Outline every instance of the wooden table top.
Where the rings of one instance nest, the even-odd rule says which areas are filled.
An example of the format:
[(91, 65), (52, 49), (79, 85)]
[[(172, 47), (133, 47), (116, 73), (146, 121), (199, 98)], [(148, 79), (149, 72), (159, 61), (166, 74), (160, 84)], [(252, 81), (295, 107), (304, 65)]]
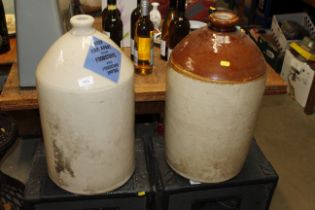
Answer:
[(6, 52), (7, 53), (0, 54), (0, 65), (3, 65), (15, 63), (17, 61), (16, 50), (16, 39), (14, 38), (10, 38), (10, 51)]
[[(16, 60), (16, 44), (14, 38), (11, 42), (11, 48), (10, 52), (0, 55), (0, 65), (11, 63), (13, 63), (7, 79), (0, 96), (0, 110), (4, 111), (13, 110), (34, 109), (38, 108), (37, 93), (35, 88), (27, 89), (23, 89), (19, 87), (19, 82), (17, 65)], [(159, 48), (155, 46), (154, 52), (155, 53), (153, 74), (144, 76), (136, 75), (135, 78), (135, 94), (136, 102), (160, 102), (165, 100), (165, 93), (166, 87), (165, 83), (166, 75), (166, 70), (168, 67), (167, 63), (159, 58)], [(286, 93), (286, 87), (287, 85), (275, 71), (268, 65), (267, 70), (267, 77), (265, 94), (282, 94)], [(129, 57), (129, 48), (124, 48), (123, 50)]]

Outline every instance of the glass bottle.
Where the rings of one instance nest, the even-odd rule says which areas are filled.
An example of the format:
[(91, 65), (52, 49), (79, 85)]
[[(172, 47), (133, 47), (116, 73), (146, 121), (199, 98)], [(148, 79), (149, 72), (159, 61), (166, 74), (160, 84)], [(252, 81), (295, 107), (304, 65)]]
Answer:
[(138, 20), (136, 25), (135, 36), (135, 51), (134, 58), (135, 72), (138, 74), (142, 75), (146, 75), (152, 73), (153, 65), (153, 34), (154, 28), (153, 24), (150, 19), (149, 14), (149, 8), (150, 6), (148, 0), (142, 0), (141, 5), (141, 16)]
[(116, 4), (116, 0), (107, 0), (107, 11), (105, 14), (105, 16), (102, 22), (103, 30), (104, 33), (107, 34), (120, 48), (123, 35), (123, 25), (120, 15), (119, 9), (118, 9)]
[(2, 0), (0, 0), (0, 53), (2, 53), (6, 52), (10, 50), (10, 46), (6, 21), (4, 8)]
[[(106, 17), (108, 10), (108, 2), (106, 6), (103, 10), (102, 13), (102, 19), (103, 21)], [(121, 13), (119, 9), (117, 10), (118, 12), (120, 17), (121, 17)]]
[(168, 41), (167, 43), (168, 49), (167, 53), (168, 53), (167, 57), (169, 60), (169, 57), (172, 51), (177, 44), (178, 43), (187, 35), (189, 34), (190, 28), (190, 24), (188, 19), (186, 18), (185, 13), (185, 6), (186, 0), (178, 0), (177, 10), (177, 14), (174, 19), (174, 20), (171, 21), (169, 31)]
[(134, 44), (135, 30), (137, 21), (141, 15), (141, 0), (137, 0), (137, 7), (132, 11), (131, 16), (131, 21), (130, 38), (130, 47), (131, 59), (134, 60)]
[(175, 18), (176, 14), (176, 10), (177, 0), (170, 0), (169, 8), (165, 19), (162, 26), (162, 32), (160, 46), (160, 55), (161, 59), (166, 60), (167, 60), (167, 54), (168, 56), (167, 49), (167, 43), (169, 31), (170, 24), (173, 19)]
[[(102, 11), (102, 24), (106, 18), (106, 17), (108, 10), (107, 5)], [(102, 25), (102, 27), (103, 27), (103, 26)]]

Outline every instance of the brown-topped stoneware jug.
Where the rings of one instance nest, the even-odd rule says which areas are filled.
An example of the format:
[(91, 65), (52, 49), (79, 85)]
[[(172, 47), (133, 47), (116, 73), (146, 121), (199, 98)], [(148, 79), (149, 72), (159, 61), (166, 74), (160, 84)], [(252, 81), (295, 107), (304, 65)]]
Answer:
[(252, 40), (242, 30), (237, 27), (238, 18), (233, 12), (220, 10), (209, 15), (209, 25), (190, 33), (174, 48), (169, 61), (170, 66), (167, 73), (166, 112), (165, 128), (166, 150), (166, 159), (171, 168), (179, 174), (194, 181), (212, 183), (225, 181), (237, 175), (240, 171), (246, 158), (252, 138), (256, 119), (265, 87), (266, 67), (263, 56)]

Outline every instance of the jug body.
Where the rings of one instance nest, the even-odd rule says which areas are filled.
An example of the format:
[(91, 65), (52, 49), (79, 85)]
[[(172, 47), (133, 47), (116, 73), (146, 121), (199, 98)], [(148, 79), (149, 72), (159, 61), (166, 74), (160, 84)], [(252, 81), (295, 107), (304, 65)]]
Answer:
[[(246, 159), (252, 137), (256, 119), (265, 87), (265, 64), (264, 59), (259, 50), (245, 33), (235, 28), (237, 17), (233, 14), (219, 11), (215, 15), (215, 20), (210, 21), (212, 25), (207, 26), (192, 32), (177, 45), (171, 55), (170, 62), (170, 67), (167, 73), (166, 113), (165, 128), (166, 150), (166, 159), (171, 168), (181, 175), (195, 181), (210, 183), (221, 182), (230, 179), (239, 173)], [(230, 19), (234, 24), (224, 22)]]
[(47, 52), (39, 64), (36, 73), (36, 78), (40, 112), (49, 177), (60, 187), (71, 192), (81, 194), (96, 194), (110, 191), (124, 184), (131, 176), (135, 168), (134, 145), (134, 103), (133, 80), (133, 67), (132, 63), (113, 41), (106, 36), (92, 28), (93, 17), (85, 15), (77, 15), (70, 20), (74, 28), (57, 40)]

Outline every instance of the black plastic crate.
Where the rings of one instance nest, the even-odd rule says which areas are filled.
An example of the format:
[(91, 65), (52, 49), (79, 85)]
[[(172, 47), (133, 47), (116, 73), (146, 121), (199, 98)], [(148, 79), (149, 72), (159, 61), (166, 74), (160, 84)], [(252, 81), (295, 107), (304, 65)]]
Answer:
[(0, 209), (4, 208), (4, 204), (15, 210), (24, 210), (24, 202), (23, 204), (24, 199), (23, 197), (25, 185), (24, 184), (17, 180), (7, 175), (2, 172), (0, 172)]
[(0, 161), (2, 158), (10, 148), (16, 141), (18, 134), (18, 132), (16, 124), (13, 118), (8, 114), (4, 112), (0, 112)]
[(228, 181), (214, 184), (206, 184), (194, 183), (189, 180), (178, 175), (168, 166), (165, 160), (164, 138), (157, 136), (145, 139), (146, 152), (146, 157), (149, 164), (150, 175), (153, 183), (153, 188), (156, 192), (155, 208), (159, 210), (268, 210), (272, 196), (278, 180), (278, 176), (275, 171), (262, 152), (254, 140), (253, 141), (245, 164), (240, 174)]
[(134, 173), (128, 182), (121, 187), (111, 192), (97, 195), (87, 196), (74, 194), (63, 190), (53, 183), (48, 176), (46, 161), (43, 146), (41, 143), (39, 146), (34, 157), (33, 165), (28, 182), (26, 183), (25, 192), (25, 207), (29, 210), (54, 210), (58, 209), (63, 210), (144, 210), (150, 208), (151, 192), (149, 177), (146, 166), (144, 152), (144, 148), (142, 139), (138, 138), (136, 140), (136, 168)]

